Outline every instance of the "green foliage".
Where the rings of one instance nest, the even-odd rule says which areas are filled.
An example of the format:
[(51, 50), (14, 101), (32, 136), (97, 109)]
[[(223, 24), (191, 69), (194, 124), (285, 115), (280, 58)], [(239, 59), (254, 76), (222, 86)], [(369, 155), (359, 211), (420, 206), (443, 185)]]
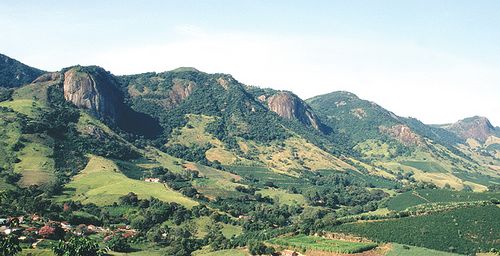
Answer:
[(65, 241), (61, 241), (53, 247), (53, 252), (58, 256), (73, 256), (77, 255), (86, 256), (100, 256), (104, 255), (104, 254), (97, 243), (93, 241), (90, 238), (74, 236)]
[(482, 192), (483, 193), (460, 191), (453, 191), (441, 189), (423, 189), (425, 190), (408, 191), (404, 193), (398, 195), (389, 199), (387, 203), (387, 207), (391, 210), (401, 211), (413, 206), (420, 205), (418, 204), (433, 203), (470, 202), (475, 201), (488, 201), (494, 199), (500, 199), (500, 193)]
[(390, 112), (371, 102), (360, 99), (352, 93), (340, 91), (318, 96), (312, 98), (305, 101), (320, 115), (325, 123), (334, 129), (334, 135), (330, 138), (349, 150), (360, 142), (370, 139), (378, 139), (386, 142), (389, 138), (383, 135), (379, 132), (379, 126), (383, 126), (390, 127), (399, 123)]
[(0, 235), (0, 255), (15, 255), (23, 250), (20, 247), (18, 238), (14, 235), (10, 235), (4, 236), (5, 235)]
[(113, 251), (120, 252), (126, 252), (130, 251), (131, 247), (126, 238), (119, 234), (113, 236), (108, 240), (105, 243), (107, 247)]
[(248, 244), (249, 253), (252, 255), (269, 255), (274, 253), (275, 252), (274, 248), (266, 246), (266, 245), (259, 241), (251, 240)]
[(34, 68), (27, 66), (16, 60), (12, 59), (7, 56), (0, 54), (0, 87), (14, 88), (31, 82), (39, 76), (43, 74), (44, 71)]
[(445, 212), (415, 217), (411, 217), (375, 222), (370, 222), (350, 223), (330, 228), (331, 231), (348, 233), (366, 237), (381, 242), (394, 242), (429, 248), (443, 251), (454, 252), (465, 254), (472, 254), (476, 252), (486, 252), (492, 249), (500, 249), (500, 244), (498, 238), (500, 235), (500, 224), (497, 219), (500, 214), (500, 208), (494, 205), (457, 209)]

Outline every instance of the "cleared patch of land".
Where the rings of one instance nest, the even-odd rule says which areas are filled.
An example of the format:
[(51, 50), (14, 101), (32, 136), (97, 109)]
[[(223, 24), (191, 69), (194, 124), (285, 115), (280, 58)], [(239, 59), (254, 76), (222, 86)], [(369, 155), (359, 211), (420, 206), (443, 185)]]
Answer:
[(73, 178), (71, 182), (66, 187), (68, 195), (72, 200), (81, 201), (84, 203), (94, 203), (100, 206), (108, 205), (118, 201), (119, 197), (133, 191), (141, 198), (145, 198), (154, 197), (167, 202), (175, 202), (183, 205), (187, 207), (191, 207), (198, 204), (198, 203), (167, 187), (163, 184), (159, 183), (151, 183), (129, 178), (121, 173), (117, 165), (112, 161), (101, 157), (91, 156), (89, 162), (83, 171)]
[(269, 197), (274, 199), (277, 203), (281, 204), (290, 205), (306, 205), (306, 201), (303, 195), (299, 194), (293, 194), (288, 192), (281, 189), (269, 188), (265, 188), (267, 189), (262, 189), (257, 192), (258, 193), (262, 194), (264, 196), (269, 196)]

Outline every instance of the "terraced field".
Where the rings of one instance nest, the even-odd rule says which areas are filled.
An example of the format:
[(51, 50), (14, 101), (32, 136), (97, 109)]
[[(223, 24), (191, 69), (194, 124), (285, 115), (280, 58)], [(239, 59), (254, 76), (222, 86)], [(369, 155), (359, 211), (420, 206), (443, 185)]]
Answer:
[(410, 217), (372, 222), (358, 222), (345, 224), (331, 228), (331, 231), (365, 237), (380, 242), (392, 242), (428, 248), (443, 251), (464, 254), (472, 254), (478, 252), (490, 251), (492, 249), (500, 250), (500, 222), (498, 222), (498, 216), (500, 216), (500, 207), (493, 205), (482, 206), (456, 209), (444, 212), (414, 217)]
[(463, 202), (482, 201), (496, 199), (500, 199), (500, 192), (483, 192), (479, 193), (475, 192), (455, 191), (446, 190), (438, 189), (427, 189), (425, 190), (409, 191), (392, 198), (387, 202), (388, 209), (398, 211), (404, 210), (410, 207), (422, 204), (429, 203)]

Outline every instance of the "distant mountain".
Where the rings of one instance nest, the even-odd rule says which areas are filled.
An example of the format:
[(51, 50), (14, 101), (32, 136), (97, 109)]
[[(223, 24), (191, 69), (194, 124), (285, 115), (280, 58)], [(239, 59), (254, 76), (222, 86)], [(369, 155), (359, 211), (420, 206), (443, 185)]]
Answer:
[[(88, 136), (83, 139), (79, 136), (80, 143), (88, 143), (93, 136), (98, 139), (106, 138), (106, 148), (112, 148), (114, 142), (121, 151), (125, 143), (135, 143), (139, 147), (150, 146), (178, 158), (210, 166), (263, 166), (274, 172), (299, 177), (304, 171), (331, 170), (341, 171), (354, 170), (366, 175), (381, 176), (391, 179), (404, 177), (405, 182), (426, 181), (442, 186), (448, 184), (458, 189), (469, 186), (476, 190), (484, 190), (492, 178), (483, 178), (482, 173), (487, 167), (481, 163), (494, 163), (488, 166), (496, 166), (495, 151), (488, 151), (488, 155), (483, 156), (463, 148), (465, 139), (451, 130), (427, 125), (416, 119), (400, 117), (373, 102), (361, 99), (350, 92), (340, 91), (314, 97), (305, 101), (291, 92), (244, 85), (228, 74), (209, 74), (190, 67), (182, 67), (168, 72), (116, 76), (98, 66), (72, 66), (57, 72), (45, 73), (33, 79), (33, 83), (21, 87), (1, 97), (2, 105), (14, 110), (22, 110), (21, 114), (29, 114), (39, 111), (37, 105), (44, 106), (46, 110), (58, 109), (62, 103), (54, 104), (54, 97), (78, 109), (79, 115), (88, 115), (101, 122), (105, 127), (80, 125), (80, 132)], [(9, 70), (19, 66), (28, 66), (12, 61)], [(479, 182), (468, 174), (473, 171), (478, 172)], [(483, 126), (491, 134), (491, 125), (487, 122)], [(496, 148), (496, 144), (492, 142), (484, 146)], [(109, 136), (103, 136), (105, 130)]]
[(36, 79), (39, 76), (44, 73), (44, 71), (28, 66), (20, 62), (5, 55), (0, 54), (0, 87), (13, 88), (29, 83)]
[(441, 126), (446, 129), (456, 134), (460, 137), (464, 139), (474, 139), (481, 142), (485, 142), (491, 135), (499, 136), (500, 132), (499, 128), (494, 127), (486, 117), (475, 116), (460, 120), (452, 124)]

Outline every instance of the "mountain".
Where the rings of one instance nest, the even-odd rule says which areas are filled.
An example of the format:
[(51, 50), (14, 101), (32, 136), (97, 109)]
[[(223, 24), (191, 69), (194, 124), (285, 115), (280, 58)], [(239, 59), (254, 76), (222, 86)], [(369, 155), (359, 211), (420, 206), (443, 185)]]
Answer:
[[(325, 123), (334, 129), (334, 134), (341, 134), (345, 140), (341, 142), (345, 149), (364, 161), (376, 166), (389, 173), (394, 173), (394, 169), (404, 172), (411, 172), (420, 180), (424, 180), (443, 185), (447, 183), (457, 187), (472, 186), (479, 189), (478, 184), (474, 185), (477, 180), (470, 178), (471, 173), (475, 173), (481, 170), (478, 175), (489, 175), (491, 168), (479, 163), (477, 158), (471, 157), (471, 151), (461, 149), (465, 141), (452, 132), (443, 128), (426, 125), (416, 119), (400, 117), (376, 104), (359, 98), (352, 93), (340, 91), (314, 97), (306, 101)], [(435, 179), (439, 176), (441, 181)]]
[(0, 54), (0, 87), (13, 88), (29, 83), (36, 79), (39, 76), (44, 73), (44, 71), (28, 66), (20, 62), (5, 55)]
[(484, 142), (491, 136), (498, 136), (500, 133), (500, 129), (494, 127), (486, 117), (475, 116), (460, 120), (452, 124), (443, 126), (446, 129), (456, 134), (460, 137), (464, 139), (474, 139), (480, 142)]
[[(15, 88), (1, 87), (0, 110), (0, 220), (25, 215), (23, 225), (15, 232), (52, 243), (64, 238), (51, 231), (63, 225), (68, 232), (83, 234), (79, 239), (102, 239), (109, 249), (135, 251), (149, 255), (187, 255), (219, 252), (239, 254), (249, 251), (259, 254), (271, 252), (270, 243), (292, 249), (285, 240), (310, 239), (316, 243), (333, 238), (358, 246), (355, 251), (378, 252), (377, 243), (367, 240), (405, 243), (441, 250), (469, 254), (493, 247), (498, 236), (491, 216), (496, 216), (500, 165), (496, 138), (490, 125), (479, 125), (491, 135), (473, 148), (471, 138), (464, 139), (447, 128), (429, 126), (416, 119), (400, 117), (376, 104), (348, 92), (334, 92), (304, 101), (291, 92), (244, 85), (228, 74), (209, 74), (190, 67), (184, 67), (169, 71), (117, 76), (98, 66), (71, 66), (56, 72), (46, 72)], [(382, 232), (379, 240), (367, 229), (361, 229), (359, 238), (328, 232), (348, 228), (351, 221), (378, 219), (372, 225), (389, 225), (396, 219), (403, 223), (436, 217), (432, 223), (408, 224), (410, 228), (444, 226), (435, 239), (414, 241), (394, 229), (397, 239)], [(473, 226), (485, 238), (476, 244), (458, 235), (449, 242), (441, 241), (450, 234), (461, 234), (462, 228), (440, 217), (459, 212), (461, 217), (474, 216)], [(307, 234), (325, 234), (322, 239)], [(30, 249), (30, 253), (38, 253), (41, 249)], [(20, 64), (12, 63), (12, 69)]]

